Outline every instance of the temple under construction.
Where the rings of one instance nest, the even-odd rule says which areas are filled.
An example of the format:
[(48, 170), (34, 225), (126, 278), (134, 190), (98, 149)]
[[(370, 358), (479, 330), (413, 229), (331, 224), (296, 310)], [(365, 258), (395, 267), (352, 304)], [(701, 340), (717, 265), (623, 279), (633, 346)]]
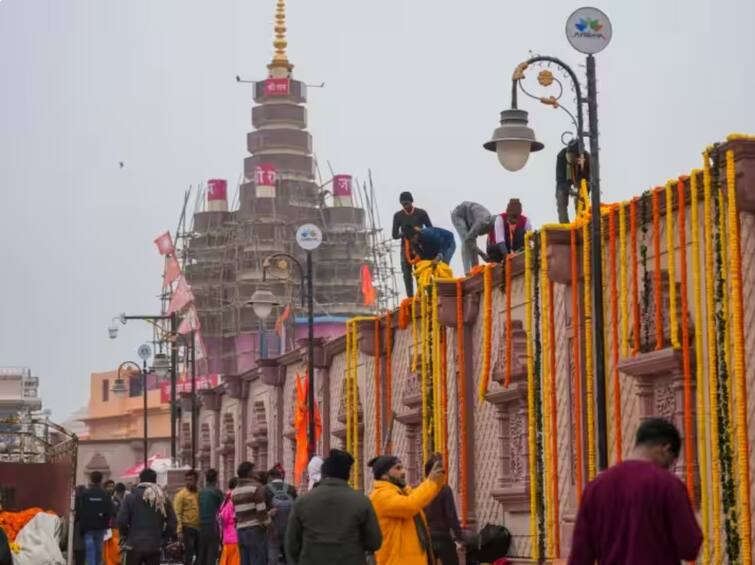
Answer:
[[(292, 347), (298, 337), (296, 309), (301, 300), (298, 269), (288, 261), (271, 261), (263, 283), (263, 263), (274, 254), (285, 253), (304, 258), (294, 239), (298, 226), (315, 223), (323, 232), (323, 244), (313, 253), (316, 335), (325, 337), (342, 334), (345, 320), (355, 315), (370, 314), (395, 306), (397, 296), (391, 254), (391, 243), (383, 238), (378, 215), (372, 203), (373, 187), (358, 183), (349, 175), (334, 175), (323, 183), (312, 149), (312, 137), (307, 128), (306, 85), (292, 76), (293, 66), (287, 58), (285, 0), (278, 0), (275, 21), (275, 52), (265, 80), (253, 83), (252, 131), (246, 136), (249, 155), (244, 161), (243, 179), (230, 208), (226, 180), (211, 180), (198, 192), (191, 227), (179, 230), (186, 277), (194, 293), (206, 349), (209, 373), (239, 374), (253, 367), (258, 357), (274, 356)], [(290, 304), (294, 312), (282, 309), (266, 320), (258, 318), (249, 302), (254, 291), (262, 287), (273, 292), (282, 304)]]

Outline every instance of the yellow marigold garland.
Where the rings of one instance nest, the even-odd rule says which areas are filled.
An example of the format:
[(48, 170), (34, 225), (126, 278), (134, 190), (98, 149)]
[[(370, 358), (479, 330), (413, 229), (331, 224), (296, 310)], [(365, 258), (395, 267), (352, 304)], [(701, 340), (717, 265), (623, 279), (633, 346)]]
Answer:
[(542, 307), (542, 314), (540, 318), (542, 342), (542, 396), (541, 401), (543, 405), (544, 461), (544, 488), (546, 531), (546, 554), (551, 558), (554, 554), (554, 504), (551, 485), (553, 458), (550, 441), (555, 431), (551, 429), (550, 415), (554, 409), (550, 403), (551, 398), (549, 393), (552, 379), (552, 370), (549, 353), (551, 344), (550, 327), (548, 314), (549, 310), (547, 247), (547, 238), (545, 230), (540, 230), (540, 292)]
[[(583, 267), (584, 311), (585, 375), (586, 409), (588, 473), (588, 482), (595, 478), (596, 470), (595, 445), (594, 382), (592, 340), (592, 299), (590, 291), (591, 285), (590, 236), (589, 218), (585, 218), (582, 228), (583, 244)], [(583, 188), (586, 191), (586, 181), (582, 180)]]
[(437, 281), (433, 280), (432, 287), (431, 314), (433, 365), (433, 413), (434, 451), (444, 455), (442, 447), (443, 443), (442, 436), (442, 412), (440, 388), (441, 388), (441, 365), (440, 334), (438, 312), (438, 294)]
[(732, 288), (732, 309), (734, 320), (734, 371), (737, 407), (736, 422), (738, 488), (741, 508), (742, 546), (742, 559), (744, 563), (752, 563), (751, 544), (751, 525), (748, 438), (747, 417), (747, 391), (745, 357), (744, 347), (745, 343), (743, 309), (741, 253), (739, 230), (739, 220), (736, 202), (736, 198), (734, 154), (732, 150), (726, 150), (726, 164), (729, 224), (728, 229), (730, 249), (729, 253)]
[(674, 231), (673, 208), (673, 195), (672, 182), (668, 181), (665, 186), (666, 218), (666, 240), (667, 270), (669, 289), (669, 311), (670, 341), (674, 349), (680, 349), (679, 332), (677, 317), (677, 294), (675, 268)]
[(621, 202), (618, 209), (619, 219), (620, 273), (620, 305), (619, 303), (621, 326), (621, 355), (625, 358), (629, 356), (629, 311), (628, 288), (627, 238), (626, 211), (626, 202)]
[[(714, 282), (713, 239), (712, 228), (711, 185), (710, 160), (707, 150), (704, 155), (703, 184), (704, 208), (703, 216), (704, 234), (705, 271), (706, 281), (706, 322), (708, 346), (708, 376), (709, 408), (712, 412), (718, 403), (717, 395), (716, 340), (715, 329)], [(720, 464), (718, 419), (715, 414), (711, 414), (710, 423), (711, 452), (710, 457), (712, 468), (711, 474), (713, 542), (713, 563), (722, 563), (721, 531)]]
[(530, 536), (533, 541), (531, 556), (536, 562), (539, 558), (539, 549), (537, 541), (537, 484), (536, 461), (536, 442), (535, 421), (533, 416), (535, 412), (534, 373), (534, 356), (532, 339), (533, 311), (532, 280), (532, 266), (531, 231), (525, 234), (524, 248), (525, 266), (524, 272), (525, 304), (526, 313), (525, 320), (527, 366), (528, 398), (528, 449), (530, 488)]
[(492, 270), (495, 264), (489, 263), (485, 265), (483, 273), (483, 303), (482, 307), (483, 315), (483, 338), (482, 347), (483, 351), (478, 393), (479, 401), (483, 403), (488, 388), (490, 373), (491, 358), (492, 314)]
[(422, 346), (420, 364), (421, 415), (422, 420), (421, 431), (422, 453), (422, 465), (429, 459), (429, 429), (428, 429), (430, 418), (428, 400), (428, 357), (429, 349), (428, 345), (429, 333), (427, 326), (427, 306), (428, 308), (426, 293), (424, 288), (419, 288), (421, 335), (421, 348)]
[(703, 311), (700, 258), (700, 243), (698, 201), (698, 177), (699, 171), (693, 170), (690, 179), (691, 236), (692, 240), (692, 267), (695, 316), (695, 331), (696, 409), (696, 422), (698, 461), (700, 480), (702, 530), (703, 528), (703, 545), (700, 557), (703, 563), (709, 562), (710, 525), (709, 496), (708, 490), (709, 486), (710, 464), (707, 453), (706, 429), (705, 386), (703, 328)]

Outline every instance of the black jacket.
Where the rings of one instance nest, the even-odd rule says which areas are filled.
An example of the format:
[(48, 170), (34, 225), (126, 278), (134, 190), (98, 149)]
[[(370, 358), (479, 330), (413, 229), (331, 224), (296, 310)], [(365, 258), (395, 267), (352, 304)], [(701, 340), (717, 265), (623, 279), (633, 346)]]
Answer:
[(91, 531), (101, 531), (110, 528), (110, 520), (114, 516), (115, 512), (112, 500), (109, 494), (104, 489), (99, 486), (91, 486), (84, 491), (76, 500), (75, 509), (79, 524), (80, 531), (83, 533)]
[(144, 487), (137, 487), (122, 503), (118, 518), (118, 525), (121, 539), (125, 541), (126, 546), (149, 552), (159, 551), (165, 540), (174, 539), (176, 534), (176, 516), (170, 501), (166, 498), (166, 517), (146, 503), (143, 499)]
[(376, 514), (370, 501), (365, 495), (352, 489), (344, 479), (324, 478), (317, 488), (298, 498), (290, 515), (285, 537), (285, 547), (288, 558), (297, 565), (316, 565), (325, 564), (348, 565), (365, 565), (366, 561), (365, 553), (378, 551), (382, 542), (382, 536)]
[(410, 215), (402, 209), (394, 214), (392, 230), (392, 238), (397, 239), (411, 237), (414, 226), (422, 228), (427, 227), (432, 227), (432, 224), (426, 211), (420, 208), (415, 207)]

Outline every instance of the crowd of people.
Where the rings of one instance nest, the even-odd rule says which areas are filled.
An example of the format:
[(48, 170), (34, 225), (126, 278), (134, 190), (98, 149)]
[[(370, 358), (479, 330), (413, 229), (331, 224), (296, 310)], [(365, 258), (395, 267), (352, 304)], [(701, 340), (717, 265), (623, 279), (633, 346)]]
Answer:
[[(75, 510), (75, 564), (80, 565), (160, 565), (166, 557), (180, 560), (186, 565), (458, 565), (462, 553), (467, 565), (508, 563), (504, 560), (512, 538), (503, 525), (486, 524), (477, 535), (462, 530), (456, 510), (453, 492), (447, 482), (442, 456), (434, 453), (424, 465), (425, 479), (414, 487), (408, 485), (406, 468), (396, 455), (377, 456), (368, 463), (374, 479), (368, 496), (349, 484), (354, 460), (348, 452), (332, 449), (326, 458), (314, 456), (307, 467), (308, 485), (300, 491), (287, 482), (281, 465), (262, 473), (249, 460), (240, 464), (225, 493), (217, 486), (218, 474), (213, 468), (204, 473), (204, 488), (198, 488), (198, 474), (192, 470), (185, 473), (185, 485), (171, 500), (157, 483), (156, 471), (146, 468), (139, 475), (140, 482), (128, 492), (123, 484), (102, 483), (102, 473), (92, 472), (89, 488), (77, 487)], [(638, 427), (632, 456), (602, 472), (582, 492), (568, 559), (569, 565), (591, 565), (595, 563), (668, 565), (697, 559), (703, 538), (687, 489), (672, 471), (681, 452), (682, 438), (674, 424), (661, 418), (646, 418)], [(10, 557), (7, 541), (0, 545), (0, 556)]]

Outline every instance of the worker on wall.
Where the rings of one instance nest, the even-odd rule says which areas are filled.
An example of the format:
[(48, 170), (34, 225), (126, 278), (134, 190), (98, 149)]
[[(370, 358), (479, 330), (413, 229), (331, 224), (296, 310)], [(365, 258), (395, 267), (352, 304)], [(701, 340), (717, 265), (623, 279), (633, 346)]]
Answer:
[(524, 237), (526, 233), (533, 230), (530, 221), (522, 212), (522, 206), (519, 199), (511, 198), (505, 212), (496, 217), (493, 226), (488, 233), (487, 251), (482, 257), (486, 260), (492, 262), (502, 262), (509, 252), (521, 252), (524, 247)]
[(590, 169), (589, 164), (589, 153), (585, 152), (580, 156), (579, 151), (579, 144), (575, 138), (569, 144), (558, 153), (556, 165), (556, 197), (559, 223), (569, 223), (568, 205), (570, 196), (574, 197), (576, 211), (578, 209), (580, 183), (584, 179), (589, 182)]
[(407, 297), (413, 297), (414, 293), (414, 285), (412, 267), (409, 254), (410, 252), (409, 243), (414, 233), (414, 228), (423, 228), (432, 227), (432, 224), (426, 211), (413, 205), (414, 200), (412, 195), (409, 191), (405, 191), (400, 194), (399, 200), (402, 208), (394, 214), (392, 232), (393, 239), (400, 239), (401, 243), (401, 266)]
[(464, 201), (451, 211), (451, 220), (460, 238), (463, 269), (466, 275), (479, 263), (478, 258), (480, 254), (476, 241), (478, 237), (488, 234), (494, 223), (496, 216), (492, 215), (488, 209), (476, 202)]

